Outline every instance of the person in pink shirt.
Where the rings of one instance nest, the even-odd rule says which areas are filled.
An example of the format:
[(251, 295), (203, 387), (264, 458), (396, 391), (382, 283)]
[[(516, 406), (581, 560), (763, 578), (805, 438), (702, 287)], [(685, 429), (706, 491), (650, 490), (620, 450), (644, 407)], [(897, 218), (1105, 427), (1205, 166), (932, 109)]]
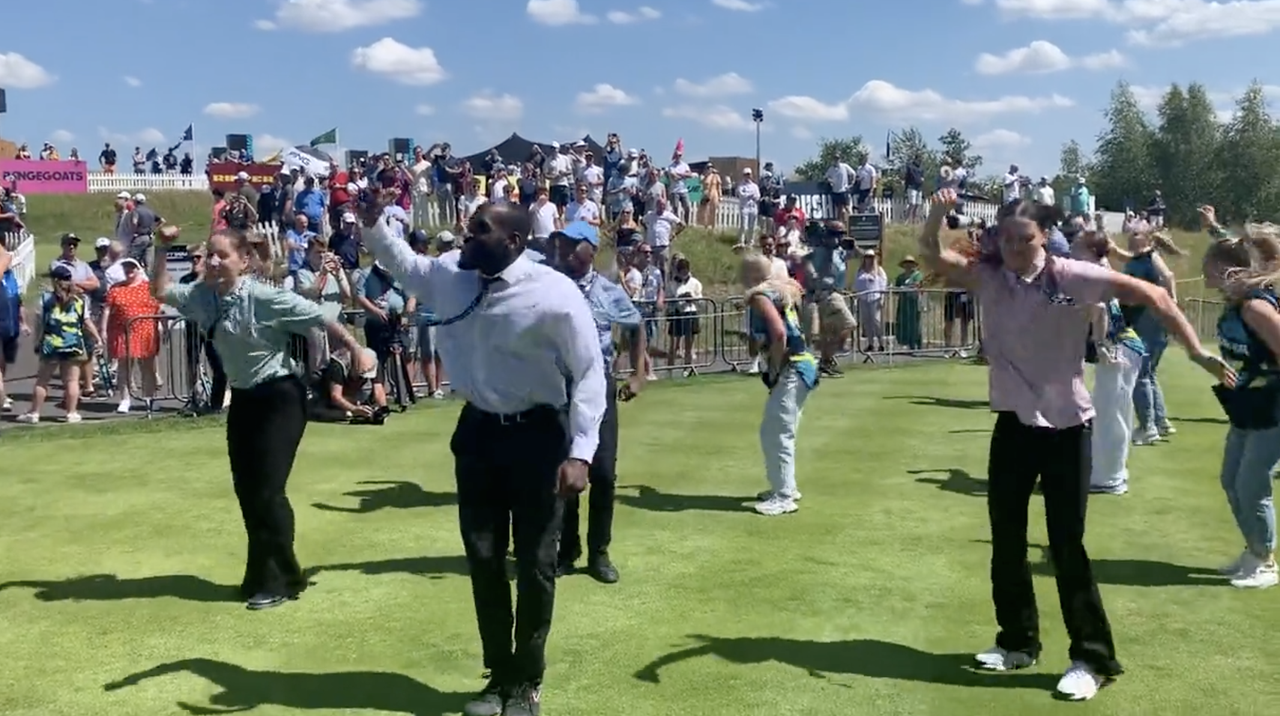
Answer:
[(1166, 290), (1094, 263), (1049, 256), (1045, 250), (1046, 232), (1062, 219), (1060, 209), (1024, 201), (1003, 206), (997, 218), (998, 240), (974, 257), (942, 247), (939, 234), (944, 217), (957, 200), (955, 190), (945, 189), (937, 193), (918, 243), (923, 263), (953, 286), (965, 288), (977, 298), (983, 319), (985, 355), (989, 365), (990, 407), (997, 415), (991, 439), (988, 467), (988, 507), (992, 542), (991, 578), (998, 633), (995, 646), (975, 656), (980, 667), (1001, 672), (1032, 666), (1041, 652), (1038, 617), (1027, 555), (1028, 504), (1038, 479), (1043, 493), (1049, 544), (1063, 616), (1070, 639), (1070, 665), (1056, 688), (1068, 700), (1088, 700), (1122, 671), (1083, 540), (1091, 470), (1091, 435), (1094, 410), (1084, 379), (1084, 363), (1091, 308), (1117, 297), (1124, 304), (1145, 306), (1186, 349), (1190, 359), (1224, 384), (1234, 384), (1235, 374), (1222, 359), (1206, 351)]

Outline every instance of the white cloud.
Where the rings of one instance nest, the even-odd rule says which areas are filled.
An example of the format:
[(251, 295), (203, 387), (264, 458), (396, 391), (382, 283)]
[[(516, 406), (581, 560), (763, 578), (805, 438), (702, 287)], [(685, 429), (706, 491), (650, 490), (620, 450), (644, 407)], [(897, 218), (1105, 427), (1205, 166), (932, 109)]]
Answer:
[(255, 158), (266, 158), (275, 153), (288, 147), (295, 146), (295, 143), (287, 139), (273, 135), (264, 133), (265, 134), (253, 134)]
[(803, 140), (809, 140), (814, 138), (814, 133), (806, 127), (800, 126), (794, 126), (790, 131), (791, 135), (795, 138)]
[(1280, 0), (1231, 0), (1227, 2), (1207, 2), (1203, 0), (995, 0), (996, 7), (1007, 16), (1049, 20), (1099, 20), (1130, 28), (1126, 39), (1137, 45), (1170, 47), (1207, 39), (1269, 34), (1280, 28)]
[(52, 132), (49, 136), (49, 141), (56, 143), (68, 143), (74, 141), (75, 137), (70, 131), (58, 129)]
[(716, 98), (751, 93), (754, 89), (750, 81), (735, 73), (731, 72), (711, 78), (704, 83), (698, 84), (681, 78), (676, 80), (674, 84), (675, 91), (686, 96), (704, 98)]
[(631, 24), (640, 22), (660, 19), (662, 16), (659, 11), (651, 7), (645, 6), (640, 6), (634, 13), (630, 13), (622, 11), (612, 11), (606, 14), (606, 18), (612, 23), (617, 24)]
[(33, 89), (52, 84), (57, 78), (42, 67), (16, 52), (0, 53), (0, 87), (6, 87), (12, 89)]
[(757, 12), (764, 9), (766, 3), (755, 3), (744, 0), (711, 0), (712, 5), (725, 9), (740, 12)]
[(1127, 59), (1116, 50), (1073, 58), (1053, 43), (1037, 40), (1026, 46), (1010, 50), (1000, 55), (981, 53), (975, 62), (975, 70), (982, 75), (1041, 74), (1064, 71), (1075, 67), (1093, 70), (1111, 69), (1123, 66)]
[(414, 109), (415, 113), (421, 116), (429, 116), (434, 115), (436, 111), (433, 106), (426, 104), (417, 104)]
[(142, 81), (136, 77), (130, 76), (124, 76), (122, 79), (128, 86), (136, 88), (142, 86)]
[(638, 98), (630, 95), (624, 91), (609, 84), (597, 84), (589, 91), (579, 93), (576, 98), (575, 106), (580, 112), (589, 113), (598, 113), (612, 107), (635, 105), (639, 102)]
[(462, 104), (462, 111), (473, 118), (489, 121), (513, 120), (521, 117), (523, 112), (523, 104), (520, 99), (509, 94), (496, 95), (489, 91), (483, 91), (465, 100)]
[(318, 33), (335, 33), (363, 27), (371, 27), (412, 18), (420, 14), (423, 8), (421, 0), (284, 0), (275, 13), (274, 20), (258, 20), (253, 24), (257, 29), (270, 31), (279, 28)]
[(114, 132), (104, 127), (98, 127), (98, 133), (105, 141), (117, 144), (131, 144), (148, 148), (155, 145), (163, 144), (165, 140), (165, 135), (156, 128), (146, 128), (136, 132), (128, 133)]
[(366, 47), (359, 47), (352, 52), (351, 62), (354, 67), (376, 74), (384, 75), (392, 80), (403, 84), (419, 86), (433, 85), (446, 79), (448, 75), (438, 61), (433, 50), (428, 47), (412, 48), (389, 37), (385, 37)]
[(203, 108), (203, 114), (210, 116), (225, 119), (242, 119), (254, 116), (260, 111), (260, 107), (253, 104), (229, 102), (215, 102), (207, 105)]
[(974, 147), (981, 150), (1003, 150), (1025, 146), (1031, 143), (1030, 138), (1013, 131), (1005, 129), (996, 129), (977, 136), (972, 139)]
[(526, 7), (526, 12), (533, 21), (540, 24), (551, 26), (560, 26), (578, 24), (594, 24), (598, 19), (594, 16), (582, 13), (577, 0), (528, 0)]
[(692, 121), (712, 129), (727, 130), (754, 130), (754, 124), (744, 115), (727, 106), (717, 105), (708, 107), (683, 106), (663, 109), (662, 113), (663, 117)]
[(1075, 103), (1068, 98), (1056, 94), (1044, 97), (1006, 96), (990, 100), (964, 100), (948, 98), (933, 90), (907, 90), (881, 80), (871, 80), (846, 100), (832, 104), (807, 96), (789, 96), (770, 102), (768, 106), (773, 111), (784, 116), (809, 121), (839, 122), (859, 114), (868, 114), (887, 119), (914, 121), (943, 121), (954, 123), (966, 120), (980, 120), (1007, 114), (1035, 114), (1051, 109), (1072, 107)]

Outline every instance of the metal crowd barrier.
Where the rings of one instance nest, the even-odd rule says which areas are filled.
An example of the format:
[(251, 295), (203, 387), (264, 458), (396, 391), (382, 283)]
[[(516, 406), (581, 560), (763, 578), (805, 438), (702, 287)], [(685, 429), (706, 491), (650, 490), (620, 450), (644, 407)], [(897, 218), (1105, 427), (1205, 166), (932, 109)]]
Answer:
[(1217, 322), (1224, 308), (1225, 304), (1221, 301), (1196, 298), (1181, 298), (1179, 302), (1180, 308), (1195, 329), (1198, 336), (1202, 341), (1211, 341), (1216, 340), (1217, 328)]

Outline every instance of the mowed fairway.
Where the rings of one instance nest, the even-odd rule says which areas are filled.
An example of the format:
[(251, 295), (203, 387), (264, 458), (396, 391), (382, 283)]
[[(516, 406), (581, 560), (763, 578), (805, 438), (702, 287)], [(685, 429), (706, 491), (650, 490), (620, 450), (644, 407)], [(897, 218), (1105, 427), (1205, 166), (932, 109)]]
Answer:
[[(1031, 549), (1046, 643), (1041, 666), (1015, 675), (981, 675), (967, 670), (971, 653), (992, 643), (994, 628), (987, 576), (985, 453), (992, 418), (986, 410), (984, 368), (941, 363), (857, 372), (825, 383), (809, 402), (801, 435), (800, 482), (806, 497), (798, 514), (769, 520), (747, 512), (740, 505), (764, 485), (755, 435), (764, 391), (755, 379), (726, 377), (659, 385), (623, 410), (623, 447), (614, 555), (624, 578), (611, 588), (577, 575), (561, 581), (543, 705), (548, 716), (625, 716), (833, 714), (966, 716), (1079, 712), (1134, 715), (1275, 713), (1280, 591), (1241, 592), (1206, 574), (1241, 548), (1217, 481), (1223, 424), (1204, 378), (1171, 352), (1163, 380), (1178, 434), (1171, 444), (1137, 449), (1131, 461), (1133, 493), (1092, 500), (1088, 542), (1127, 675), (1084, 708), (1055, 702), (1050, 693), (1067, 659), (1056, 593), (1039, 549)], [(130, 716), (247, 711), (257, 714), (452, 714), (480, 683), (479, 648), (453, 504), (452, 463), (446, 446), (457, 407), (446, 404), (395, 417), (385, 428), (312, 426), (289, 487), (298, 517), (298, 555), (317, 571), (316, 584), (298, 603), (251, 614), (227, 597), (242, 573), (243, 537), (227, 474), (220, 426), (166, 430), (145, 424), (4, 435), (5, 474), (0, 483), (0, 614), (0, 712), (9, 716)], [(1033, 543), (1044, 545), (1042, 509), (1033, 497)]]

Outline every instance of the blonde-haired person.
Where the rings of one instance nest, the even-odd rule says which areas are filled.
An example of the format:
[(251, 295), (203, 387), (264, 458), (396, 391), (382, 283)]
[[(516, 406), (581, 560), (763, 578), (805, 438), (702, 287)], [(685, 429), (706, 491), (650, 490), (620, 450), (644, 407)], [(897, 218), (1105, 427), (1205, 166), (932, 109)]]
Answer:
[(1235, 387), (1214, 386), (1231, 425), (1225, 438), (1221, 483), (1246, 548), (1238, 558), (1221, 570), (1237, 588), (1268, 588), (1280, 581), (1274, 556), (1277, 542), (1272, 476), (1280, 463), (1280, 304), (1277, 297), (1277, 282), (1280, 278), (1280, 228), (1273, 226), (1246, 226), (1244, 238), (1231, 237), (1217, 223), (1212, 206), (1200, 208), (1204, 223), (1218, 239), (1207, 249), (1202, 270), (1206, 285), (1222, 292), (1226, 305), (1216, 327), (1221, 353), (1238, 369)]
[(817, 360), (806, 345), (798, 313), (804, 290), (795, 280), (773, 276), (770, 258), (757, 254), (749, 254), (743, 258), (740, 273), (741, 282), (746, 292), (748, 324), (752, 338), (766, 351), (766, 365), (761, 377), (769, 391), (760, 428), (760, 439), (769, 487), (758, 496), (759, 502), (753, 507), (760, 515), (773, 516), (795, 512), (801, 496), (795, 477), (796, 441), (803, 408), (809, 393), (817, 387), (819, 380)]
[[(1158, 367), (1168, 342), (1166, 330), (1157, 316), (1143, 306), (1124, 306), (1126, 320), (1134, 327), (1147, 349), (1139, 374), (1134, 394), (1134, 407), (1138, 422), (1133, 444), (1150, 445), (1177, 432), (1168, 419), (1163, 393), (1157, 377)], [(1168, 235), (1162, 232), (1147, 231), (1129, 235), (1128, 249), (1132, 256), (1124, 265), (1123, 272), (1130, 276), (1164, 288), (1176, 304), (1176, 289), (1175, 276), (1161, 255), (1183, 256), (1187, 253), (1176, 246)]]

